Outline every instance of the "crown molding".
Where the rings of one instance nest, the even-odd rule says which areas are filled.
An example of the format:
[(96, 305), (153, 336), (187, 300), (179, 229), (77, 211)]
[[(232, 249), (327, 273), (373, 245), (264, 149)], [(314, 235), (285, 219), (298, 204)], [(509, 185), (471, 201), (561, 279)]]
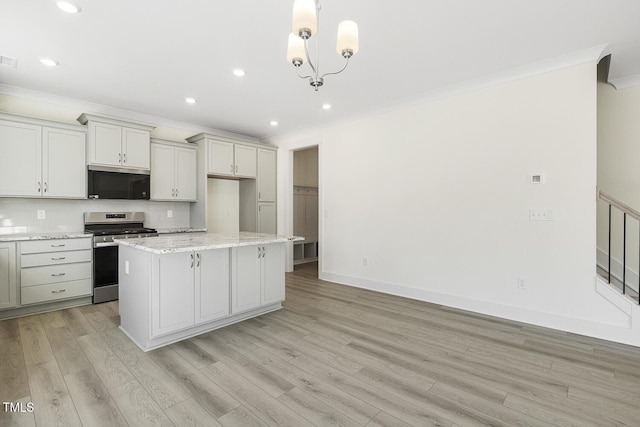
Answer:
[(66, 97), (0, 83), (0, 94), (8, 95), (75, 108), (96, 115), (109, 116), (131, 121), (151, 124), (157, 127), (161, 126), (189, 131), (195, 134), (202, 133), (212, 134), (221, 137), (255, 143), (259, 143), (258, 138), (245, 135), (197, 125), (133, 111)]
[(609, 79), (609, 83), (616, 89), (619, 90), (634, 87), (640, 86), (640, 74), (636, 75), (625, 77), (614, 79)]

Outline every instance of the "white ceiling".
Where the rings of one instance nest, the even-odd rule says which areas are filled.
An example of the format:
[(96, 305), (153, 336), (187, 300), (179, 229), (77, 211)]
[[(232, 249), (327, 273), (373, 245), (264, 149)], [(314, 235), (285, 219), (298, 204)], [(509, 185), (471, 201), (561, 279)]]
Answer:
[[(107, 0), (76, 0), (83, 12), (72, 16), (59, 10), (53, 0), (1, 0), (0, 5), (0, 54), (18, 58), (17, 69), (0, 67), (0, 83), (142, 113), (186, 123), (248, 135), (259, 138), (359, 116), (417, 96), (532, 63), (608, 43), (612, 54), (610, 80), (640, 75), (640, 0), (623, 0), (323, 0), (320, 27), (321, 72), (335, 71), (343, 62), (335, 52), (335, 35), (339, 20), (352, 19), (359, 23), (360, 50), (344, 73), (325, 78), (325, 86), (315, 93), (307, 81), (297, 78), (294, 67), (285, 60), (287, 37), (290, 30), (292, 0)], [(50, 69), (40, 64), (40, 57), (51, 57), (61, 64)], [(247, 70), (244, 78), (235, 77), (231, 72), (236, 66)], [(192, 106), (183, 101), (189, 95), (199, 100)], [(334, 106), (326, 112), (320, 106), (327, 102)], [(279, 127), (270, 126), (270, 120), (278, 120)]]

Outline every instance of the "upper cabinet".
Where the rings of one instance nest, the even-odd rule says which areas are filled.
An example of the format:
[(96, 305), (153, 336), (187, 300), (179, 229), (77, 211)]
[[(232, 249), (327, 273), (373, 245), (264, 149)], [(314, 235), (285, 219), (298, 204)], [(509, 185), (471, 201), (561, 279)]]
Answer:
[(196, 190), (196, 149), (184, 143), (175, 143), (153, 139), (151, 146), (151, 200), (191, 201), (195, 201), (197, 197)]
[(209, 139), (207, 139), (208, 154), (207, 157), (207, 175), (222, 176), (244, 178), (256, 178), (256, 147)]
[(84, 113), (78, 119), (79, 123), (88, 124), (88, 141), (87, 164), (97, 166), (108, 166), (121, 168), (150, 170), (150, 131), (155, 127), (145, 124), (118, 120), (100, 116), (91, 115)]
[(0, 196), (19, 197), (86, 198), (86, 182), (87, 178), (85, 158), (85, 144), (86, 136), (83, 127), (2, 114), (0, 118), (0, 186)]
[(272, 149), (266, 149), (260, 148), (258, 151), (258, 180), (257, 184), (258, 188), (258, 202), (276, 202), (276, 192), (277, 178), (276, 171), (277, 164), (276, 151)]

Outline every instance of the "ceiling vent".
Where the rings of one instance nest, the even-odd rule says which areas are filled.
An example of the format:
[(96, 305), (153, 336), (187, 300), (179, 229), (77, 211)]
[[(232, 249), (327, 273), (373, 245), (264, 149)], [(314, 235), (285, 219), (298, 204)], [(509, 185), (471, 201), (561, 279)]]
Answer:
[(0, 66), (2, 67), (13, 68), (17, 68), (17, 58), (10, 57), (5, 55), (0, 55)]

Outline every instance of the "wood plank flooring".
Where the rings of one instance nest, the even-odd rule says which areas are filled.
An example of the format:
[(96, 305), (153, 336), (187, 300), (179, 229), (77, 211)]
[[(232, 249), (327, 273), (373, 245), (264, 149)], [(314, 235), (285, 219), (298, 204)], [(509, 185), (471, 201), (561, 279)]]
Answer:
[(0, 426), (326, 426), (484, 426), (640, 426), (640, 349), (364, 290), (318, 281), (316, 264), (306, 264), (287, 275), (287, 298), (284, 309), (144, 354), (119, 331), (118, 302), (81, 307), (0, 322), (0, 401), (34, 403), (34, 412), (9, 413), (0, 408)]

